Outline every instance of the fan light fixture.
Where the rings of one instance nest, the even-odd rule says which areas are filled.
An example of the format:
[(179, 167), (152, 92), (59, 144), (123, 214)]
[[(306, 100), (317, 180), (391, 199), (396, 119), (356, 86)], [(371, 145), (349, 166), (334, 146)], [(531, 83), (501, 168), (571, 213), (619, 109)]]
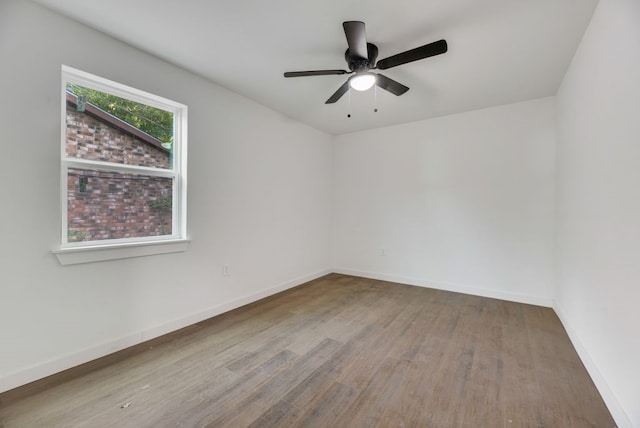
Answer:
[(378, 61), (378, 49), (376, 45), (367, 42), (364, 22), (358, 21), (345, 21), (343, 25), (348, 47), (344, 54), (348, 69), (333, 69), (285, 72), (283, 77), (288, 78), (311, 76), (342, 75), (347, 74), (351, 75), (324, 103), (331, 104), (335, 103), (352, 88), (359, 91), (365, 91), (374, 86), (386, 91), (396, 96), (400, 96), (408, 91), (410, 88), (382, 74), (369, 72), (373, 70), (384, 70), (445, 53), (448, 49), (447, 42), (443, 39), (396, 54)]
[(369, 89), (375, 84), (376, 78), (374, 74), (366, 72), (362, 73), (359, 73), (350, 79), (350, 86), (354, 89), (360, 91), (364, 91)]

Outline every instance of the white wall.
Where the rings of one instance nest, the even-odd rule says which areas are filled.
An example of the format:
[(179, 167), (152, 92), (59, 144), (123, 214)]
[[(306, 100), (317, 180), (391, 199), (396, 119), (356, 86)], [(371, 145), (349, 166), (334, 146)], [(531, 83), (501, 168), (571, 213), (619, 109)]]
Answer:
[[(0, 2), (0, 55), (2, 66), (0, 113), (0, 138), (3, 160), (0, 170), (0, 224), (2, 228), (0, 252), (0, 392), (10, 388), (182, 326), (325, 273), (329, 267), (329, 238), (332, 138), (278, 114), (189, 73), (28, 2), (7, 0)], [(61, 267), (50, 251), (59, 244), (59, 159), (61, 63), (185, 103), (189, 108), (189, 234), (193, 241), (188, 251), (183, 253)], [(223, 278), (221, 265), (230, 264), (231, 276)]]
[(336, 138), (334, 153), (333, 265), (342, 272), (550, 306), (552, 302), (555, 132), (553, 97), (536, 100), (402, 125), (344, 135)]
[(640, 3), (636, 0), (601, 0), (557, 95), (558, 130), (557, 221), (557, 311), (620, 427), (640, 426), (640, 279)]

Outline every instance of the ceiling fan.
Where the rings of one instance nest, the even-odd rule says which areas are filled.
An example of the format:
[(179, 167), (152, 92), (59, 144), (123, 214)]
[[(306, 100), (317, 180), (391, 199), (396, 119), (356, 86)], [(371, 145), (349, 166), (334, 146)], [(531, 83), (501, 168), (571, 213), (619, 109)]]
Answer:
[(446, 40), (440, 40), (388, 57), (376, 62), (378, 54), (378, 47), (366, 41), (365, 23), (358, 21), (345, 21), (343, 25), (348, 45), (345, 56), (349, 71), (343, 69), (285, 72), (284, 77), (294, 77), (332, 75), (354, 74), (324, 103), (328, 104), (337, 102), (350, 88), (362, 91), (369, 89), (374, 85), (386, 90), (397, 96), (404, 94), (410, 88), (379, 73), (372, 73), (371, 70), (382, 70), (445, 53), (448, 49)]

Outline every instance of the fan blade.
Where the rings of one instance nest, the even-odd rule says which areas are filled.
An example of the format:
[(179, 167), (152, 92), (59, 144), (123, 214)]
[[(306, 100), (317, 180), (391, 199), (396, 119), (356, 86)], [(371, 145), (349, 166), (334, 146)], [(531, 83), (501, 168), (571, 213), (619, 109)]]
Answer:
[(334, 103), (340, 99), (349, 89), (349, 80), (347, 80), (343, 85), (339, 87), (337, 91), (325, 102), (325, 104), (329, 104)]
[(327, 75), (340, 75), (350, 73), (345, 70), (341, 70), (335, 69), (337, 70), (323, 70), (305, 71), (285, 72), (283, 76), (287, 78), (292, 77), (316, 76)]
[(360, 21), (349, 21), (343, 22), (343, 26), (347, 40), (350, 54), (354, 57), (357, 57), (364, 60), (368, 59), (367, 41), (366, 39), (365, 24)]
[(386, 90), (397, 96), (399, 96), (403, 94), (409, 90), (409, 88), (403, 85), (398, 82), (387, 77), (381, 74), (377, 74), (376, 79), (376, 85), (381, 88)]
[(383, 70), (418, 60), (445, 53), (448, 49), (447, 42), (444, 40), (441, 40), (416, 48), (406, 51), (378, 61), (376, 68)]

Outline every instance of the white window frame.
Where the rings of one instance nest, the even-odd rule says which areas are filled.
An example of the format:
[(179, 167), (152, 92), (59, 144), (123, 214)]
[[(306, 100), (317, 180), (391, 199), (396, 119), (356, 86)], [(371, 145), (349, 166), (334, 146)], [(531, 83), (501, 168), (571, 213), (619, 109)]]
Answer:
[[(186, 214), (187, 198), (187, 106), (183, 104), (155, 95), (70, 67), (62, 65), (60, 185), (61, 217), (61, 238), (59, 247), (52, 251), (63, 265), (186, 251), (188, 246)], [(74, 84), (107, 93), (164, 110), (172, 112), (174, 119), (173, 164), (169, 169), (164, 169), (66, 157), (66, 87), (68, 83)], [(68, 242), (67, 213), (67, 176), (69, 167), (120, 173), (135, 173), (158, 177), (173, 178), (172, 203), (172, 234), (168, 235), (78, 242)]]

